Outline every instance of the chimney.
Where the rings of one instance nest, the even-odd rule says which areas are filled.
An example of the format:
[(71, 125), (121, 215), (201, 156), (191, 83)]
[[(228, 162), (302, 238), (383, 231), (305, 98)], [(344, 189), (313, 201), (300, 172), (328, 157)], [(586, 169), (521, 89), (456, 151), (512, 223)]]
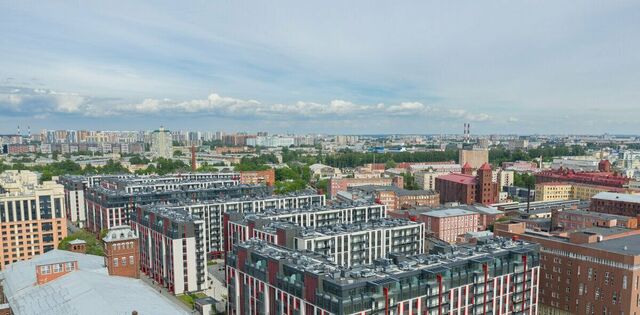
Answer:
[(84, 254), (86, 254), (86, 242), (83, 240), (79, 239), (75, 239), (69, 242), (69, 250), (72, 252)]

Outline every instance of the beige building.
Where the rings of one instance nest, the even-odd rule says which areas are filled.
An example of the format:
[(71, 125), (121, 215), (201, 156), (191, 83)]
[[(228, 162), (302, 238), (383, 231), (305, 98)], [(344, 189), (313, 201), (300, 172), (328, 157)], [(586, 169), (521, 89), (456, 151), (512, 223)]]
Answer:
[(67, 234), (67, 227), (64, 206), (64, 186), (51, 181), (38, 184), (36, 173), (28, 171), (6, 171), (0, 175), (0, 230), (2, 234), (2, 240), (0, 244), (0, 270), (9, 264), (17, 261), (26, 260), (57, 248), (58, 244)]
[(551, 183), (537, 184), (535, 188), (535, 201), (547, 201), (568, 200), (572, 199), (573, 194), (572, 192), (573, 188), (571, 184), (567, 183), (557, 182), (549, 182)]
[(514, 171), (504, 170), (501, 169), (493, 173), (493, 181), (497, 183), (498, 185), (498, 189), (502, 192), (502, 188), (506, 186), (513, 186), (514, 184)]
[(540, 183), (536, 184), (536, 194), (535, 201), (542, 201), (567, 200), (590, 200), (595, 195), (601, 192), (632, 193), (634, 193), (634, 191), (628, 189), (579, 183), (557, 182), (549, 182), (547, 183)]
[(153, 131), (151, 138), (151, 146), (150, 150), (154, 158), (160, 157), (165, 158), (172, 158), (173, 153), (172, 150), (173, 149), (171, 132), (161, 127), (157, 130)]
[(451, 173), (448, 171), (441, 171), (428, 170), (424, 171), (420, 171), (415, 173), (415, 180), (417, 184), (421, 189), (426, 190), (435, 190), (435, 182), (437, 177), (449, 174)]
[(484, 163), (488, 163), (489, 159), (489, 150), (484, 149), (480, 149), (464, 150), (464, 149), (459, 151), (459, 159), (458, 163), (461, 165), (465, 165), (467, 163), (474, 169), (480, 168)]

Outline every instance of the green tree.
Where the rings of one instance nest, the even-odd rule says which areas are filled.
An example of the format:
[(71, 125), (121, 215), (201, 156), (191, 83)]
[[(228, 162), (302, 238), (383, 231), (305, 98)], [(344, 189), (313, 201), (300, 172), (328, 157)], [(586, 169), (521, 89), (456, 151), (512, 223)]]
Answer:
[(184, 156), (183, 152), (180, 150), (174, 150), (173, 155), (175, 157), (177, 157)]
[(79, 239), (85, 241), (87, 246), (87, 254), (97, 255), (100, 256), (104, 256), (104, 253), (102, 241), (96, 238), (94, 234), (83, 230), (71, 234), (62, 240), (61, 240), (58, 246), (58, 249), (69, 250), (70, 246), (69, 242), (73, 240)]
[(385, 162), (385, 169), (389, 169), (394, 168), (397, 166), (396, 162), (392, 159), (391, 159)]

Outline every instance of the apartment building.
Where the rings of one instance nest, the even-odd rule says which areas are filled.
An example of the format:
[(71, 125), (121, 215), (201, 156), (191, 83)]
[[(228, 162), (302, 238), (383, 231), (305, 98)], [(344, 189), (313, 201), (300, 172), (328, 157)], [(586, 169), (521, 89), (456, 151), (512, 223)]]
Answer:
[(330, 206), (299, 209), (274, 209), (266, 210), (260, 213), (246, 213), (228, 212), (224, 214), (224, 220), (223, 224), (225, 228), (224, 236), (225, 252), (231, 251), (235, 245), (254, 237), (254, 229), (261, 227), (273, 221), (288, 221), (302, 227), (318, 228), (346, 223), (350, 224), (370, 221), (387, 217), (387, 211), (384, 205), (375, 204), (343, 203)]
[(307, 190), (299, 192), (282, 195), (272, 195), (268, 194), (249, 197), (227, 198), (220, 198), (212, 200), (196, 201), (188, 201), (175, 204), (168, 204), (162, 205), (167, 209), (174, 209), (187, 211), (195, 217), (204, 220), (205, 238), (205, 248), (208, 254), (215, 257), (220, 257), (224, 251), (223, 222), (223, 215), (228, 212), (249, 213), (257, 213), (272, 209), (294, 209), (318, 207), (322, 207), (326, 205), (326, 199), (324, 195), (320, 195), (311, 190)]
[(259, 240), (251, 240), (237, 246), (228, 258), (226, 269), (229, 297), (227, 314), (360, 314), (537, 314), (539, 262), (539, 255), (537, 245), (497, 238), (476, 247), (448, 248), (446, 253), (413, 256), (393, 255), (391, 259), (378, 259), (373, 264), (348, 268), (337, 265), (321, 255), (313, 253), (294, 251)]
[(584, 314), (640, 314), (640, 306), (638, 298), (640, 291), (640, 230), (632, 230), (615, 227), (594, 227), (567, 233), (552, 233), (536, 232), (526, 229), (524, 223), (496, 223), (494, 231), (499, 236), (513, 237), (540, 245), (540, 286), (539, 314), (547, 315)]
[(169, 204), (175, 204), (186, 201), (211, 200), (228, 197), (236, 197), (262, 195), (269, 193), (268, 187), (260, 185), (239, 185), (237, 180), (231, 179), (192, 179), (186, 175), (184, 180), (172, 178), (155, 177), (120, 179), (115, 180), (103, 179), (100, 184), (88, 187), (85, 192), (85, 196), (87, 211), (86, 227), (91, 231), (96, 232), (116, 226), (128, 224), (129, 213), (138, 206), (160, 203)]
[(205, 244), (204, 221), (194, 217), (186, 211), (173, 209), (169, 210), (160, 206), (145, 206), (137, 208), (131, 215), (130, 224), (133, 230), (138, 234), (140, 247), (140, 267), (141, 271), (174, 294), (202, 291), (208, 288), (207, 270)]
[(479, 225), (480, 213), (462, 209), (452, 208), (451, 209), (435, 210), (421, 213), (418, 217), (417, 220), (425, 223), (426, 233), (435, 236), (435, 237), (448, 243), (456, 243), (459, 236), (471, 232), (477, 232), (479, 229)]
[(535, 189), (535, 201), (549, 201), (568, 200), (572, 199), (572, 189), (573, 191), (572, 185), (568, 183), (558, 182), (550, 182), (546, 183), (536, 184)]
[(425, 206), (436, 207), (440, 205), (439, 194), (433, 190), (410, 190), (399, 188), (395, 186), (386, 186), (367, 185), (363, 186), (356, 186), (348, 188), (348, 192), (351, 193), (353, 199), (365, 199), (386, 205), (388, 211), (393, 211), (401, 209), (410, 208), (421, 206)]
[(300, 251), (310, 251), (330, 257), (335, 264), (348, 267), (371, 264), (377, 259), (387, 257), (391, 253), (410, 255), (424, 254), (424, 223), (398, 219), (384, 218), (357, 223), (345, 224), (338, 224), (316, 228), (303, 227), (291, 222), (273, 221), (263, 226), (254, 228), (253, 233), (254, 238), (261, 239), (277, 245)]
[(3, 238), (0, 244), (0, 269), (4, 270), (7, 265), (18, 261), (30, 259), (34, 256), (54, 250), (62, 239), (67, 236), (67, 225), (64, 207), (65, 202), (64, 187), (51, 181), (46, 181), (39, 185), (37, 174), (29, 171), (17, 171), (9, 170), (0, 174), (0, 230)]

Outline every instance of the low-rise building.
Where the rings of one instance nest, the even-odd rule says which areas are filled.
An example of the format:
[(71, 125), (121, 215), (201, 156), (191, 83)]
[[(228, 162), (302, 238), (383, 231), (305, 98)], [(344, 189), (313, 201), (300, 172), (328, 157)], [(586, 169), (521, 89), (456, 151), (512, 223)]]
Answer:
[(52, 315), (85, 314), (147, 314), (168, 315), (191, 314), (165, 298), (154, 288), (139, 279), (109, 275), (104, 263), (104, 257), (59, 250), (53, 250), (26, 261), (16, 262), (1, 272), (0, 313), (19, 315), (45, 314)]
[(480, 216), (478, 213), (463, 209), (451, 208), (452, 209), (447, 209), (424, 212), (419, 215), (417, 220), (425, 223), (426, 233), (435, 237), (448, 243), (457, 243), (459, 236), (469, 232), (475, 232), (479, 230), (479, 220)]
[(563, 210), (559, 211), (552, 211), (552, 228), (564, 231), (573, 231), (593, 227), (622, 227), (632, 229), (638, 228), (638, 222), (637, 217), (631, 217), (590, 211), (578, 210)]
[(640, 215), (640, 195), (623, 194), (619, 193), (602, 192), (595, 195), (591, 198), (591, 203), (590, 210), (597, 212), (621, 215), (635, 217)]
[(410, 190), (399, 188), (395, 186), (382, 186), (366, 185), (364, 186), (357, 186), (348, 188), (348, 192), (352, 193), (352, 198), (359, 199), (364, 199), (386, 205), (388, 210), (391, 211), (402, 209), (427, 206), (430, 207), (438, 207), (440, 204), (439, 195), (436, 191), (430, 190)]

